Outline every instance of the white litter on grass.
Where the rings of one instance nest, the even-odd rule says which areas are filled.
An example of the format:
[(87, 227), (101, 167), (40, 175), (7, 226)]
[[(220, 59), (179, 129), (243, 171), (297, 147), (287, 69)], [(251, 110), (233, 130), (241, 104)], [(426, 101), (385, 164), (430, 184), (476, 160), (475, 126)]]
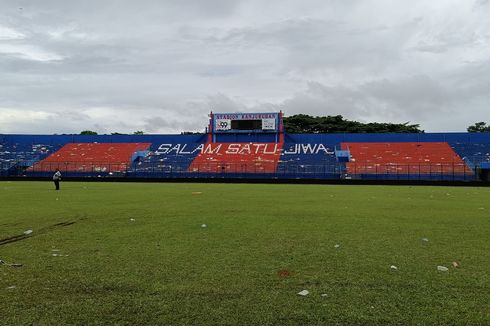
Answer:
[(27, 230), (23, 232), (25, 235), (29, 235), (33, 233), (33, 230), (29, 229), (30, 230)]
[(485, 208), (484, 207), (480, 207), (479, 210), (485, 210)]
[(398, 267), (394, 265), (391, 265), (390, 268), (392, 270), (398, 270)]
[(60, 198), (56, 198), (56, 201), (60, 200), (58, 199)]
[(340, 248), (340, 244), (336, 244), (335, 246), (334, 244), (334, 248)]
[(17, 287), (15, 286), (11, 286), (7, 287), (7, 289), (14, 289)]
[(130, 221), (133, 222), (136, 220), (133, 218), (131, 218)]
[(448, 268), (444, 266), (437, 266), (437, 270), (440, 271), (444, 272), (448, 271)]
[(328, 297), (328, 294), (324, 293), (320, 295), (322, 296), (320, 297)]
[(429, 242), (429, 239), (427, 238), (422, 238), (421, 240), (425, 242)]
[(202, 224), (201, 226), (202, 228), (206, 228), (208, 226), (206, 224)]
[(303, 290), (298, 293), (296, 294), (303, 296), (307, 296), (309, 293), (309, 291), (307, 290)]
[(54, 252), (58, 252), (61, 250), (59, 249), (53, 249), (50, 251)]

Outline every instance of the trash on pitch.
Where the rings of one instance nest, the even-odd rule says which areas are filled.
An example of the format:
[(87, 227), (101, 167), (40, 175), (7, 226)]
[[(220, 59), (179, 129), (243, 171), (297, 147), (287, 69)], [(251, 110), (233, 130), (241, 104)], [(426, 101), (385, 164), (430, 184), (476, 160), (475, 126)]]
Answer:
[(201, 192), (192, 192), (192, 195), (200, 195), (203, 193)]
[(15, 286), (10, 286), (5, 289), (14, 289), (17, 287)]
[(133, 218), (131, 218), (130, 221), (133, 222), (136, 220)]
[(421, 240), (424, 242), (429, 242), (429, 239), (427, 238), (422, 238)]
[(453, 260), (452, 265), (454, 268), (459, 268), (460, 266), (460, 264), (456, 261), (454, 261)]
[(0, 265), (3, 265), (11, 267), (21, 267), (24, 265), (17, 263), (8, 263), (2, 260), (0, 260)]
[(202, 224), (201, 227), (202, 228), (206, 228), (208, 226), (206, 224)]
[(440, 271), (444, 272), (448, 271), (448, 268), (444, 266), (437, 266), (437, 270)]
[(391, 265), (390, 268), (392, 270), (398, 270), (398, 267), (394, 265)]
[(328, 297), (328, 294), (324, 293), (323, 294), (322, 292), (321, 297)]
[(290, 276), (290, 272), (287, 270), (279, 270), (277, 273), (279, 277), (284, 278), (288, 278)]
[(305, 296), (309, 295), (309, 291), (307, 290), (303, 290), (298, 293), (297, 294), (301, 296)]
[(52, 256), (55, 257), (67, 257), (70, 255), (65, 254), (67, 255), (63, 254), (53, 253)]
[(30, 230), (27, 230), (23, 232), (25, 235), (29, 235), (33, 233), (33, 230), (29, 229)]
[(340, 248), (340, 244), (336, 244), (335, 243), (334, 248)]

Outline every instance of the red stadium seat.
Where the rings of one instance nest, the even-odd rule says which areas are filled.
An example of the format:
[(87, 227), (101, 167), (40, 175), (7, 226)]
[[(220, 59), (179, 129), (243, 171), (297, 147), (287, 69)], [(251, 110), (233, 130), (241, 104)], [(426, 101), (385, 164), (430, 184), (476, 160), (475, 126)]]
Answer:
[(278, 162), (280, 158), (283, 143), (236, 143), (232, 144), (228, 143), (208, 143), (205, 146), (203, 151), (195, 158), (189, 168), (188, 172), (219, 173), (272, 173), (276, 172)]
[(53, 171), (56, 167), (63, 171), (80, 172), (118, 172), (125, 171), (131, 162), (132, 155), (136, 152), (148, 149), (151, 143), (79, 143), (77, 144), (71, 143), (65, 145), (59, 150), (43, 160), (37, 163), (29, 169), (36, 171)]
[(347, 165), (347, 172), (351, 174), (422, 174), (439, 173), (446, 174), (461, 173), (472, 174), (472, 171), (447, 143), (443, 142), (406, 142), (384, 143), (373, 143), (366, 142), (362, 143), (341, 143), (342, 149), (349, 149), (351, 154), (351, 160)]

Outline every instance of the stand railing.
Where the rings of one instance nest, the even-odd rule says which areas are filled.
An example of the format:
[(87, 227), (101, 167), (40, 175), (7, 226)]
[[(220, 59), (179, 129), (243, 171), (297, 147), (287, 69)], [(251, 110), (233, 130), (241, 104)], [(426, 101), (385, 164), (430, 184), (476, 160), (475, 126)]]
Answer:
[(192, 170), (189, 169), (190, 162), (169, 163), (165, 162), (146, 162), (130, 164), (123, 162), (81, 162), (39, 163), (27, 168), (24, 164), (16, 164), (0, 162), (0, 177), (50, 177), (57, 167), (65, 177), (78, 177), (99, 178), (103, 177), (122, 178), (232, 178), (325, 179), (397, 180), (434, 180), (457, 181), (470, 181), (479, 180), (476, 172), (478, 165), (471, 168), (466, 164), (459, 163), (423, 164), (418, 163), (410, 164), (381, 164), (349, 163), (348, 167), (344, 164), (327, 162), (323, 163), (313, 162), (309, 163), (289, 162), (282, 162), (278, 163), (266, 161), (247, 162), (212, 162), (192, 165)]

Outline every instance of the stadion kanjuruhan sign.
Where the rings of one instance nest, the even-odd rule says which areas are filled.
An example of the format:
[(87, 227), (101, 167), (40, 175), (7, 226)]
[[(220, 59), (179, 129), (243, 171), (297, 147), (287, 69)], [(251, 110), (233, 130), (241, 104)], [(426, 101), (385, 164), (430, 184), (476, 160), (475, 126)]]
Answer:
[(232, 121), (247, 120), (261, 120), (261, 129), (264, 131), (276, 131), (278, 127), (279, 113), (214, 113), (213, 116), (213, 123), (214, 131), (220, 132), (233, 131), (232, 125)]
[(212, 115), (214, 119), (219, 119), (240, 120), (253, 120), (272, 119), (276, 119), (279, 117), (279, 113), (216, 113)]

